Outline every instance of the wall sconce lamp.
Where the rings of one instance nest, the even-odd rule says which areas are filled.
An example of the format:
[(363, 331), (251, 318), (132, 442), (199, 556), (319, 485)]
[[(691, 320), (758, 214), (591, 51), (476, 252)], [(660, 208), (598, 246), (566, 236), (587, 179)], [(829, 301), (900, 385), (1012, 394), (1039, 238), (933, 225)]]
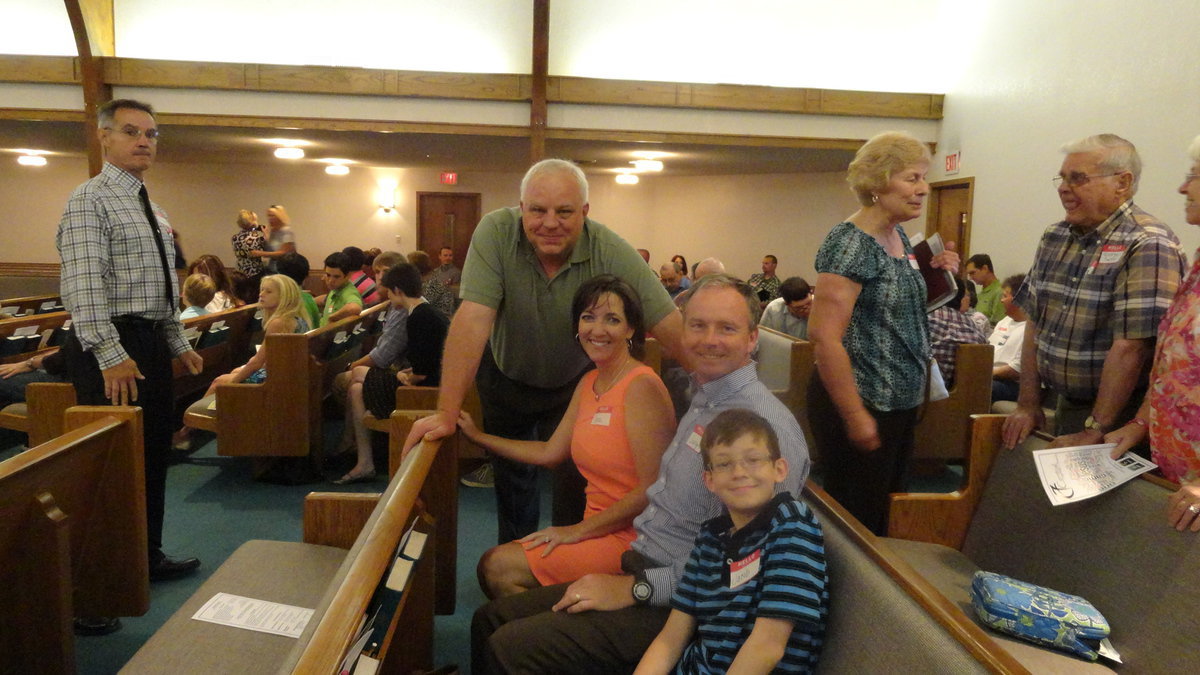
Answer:
[(394, 182), (379, 182), (378, 202), (379, 208), (386, 213), (390, 213), (397, 208), (397, 202), (398, 184)]

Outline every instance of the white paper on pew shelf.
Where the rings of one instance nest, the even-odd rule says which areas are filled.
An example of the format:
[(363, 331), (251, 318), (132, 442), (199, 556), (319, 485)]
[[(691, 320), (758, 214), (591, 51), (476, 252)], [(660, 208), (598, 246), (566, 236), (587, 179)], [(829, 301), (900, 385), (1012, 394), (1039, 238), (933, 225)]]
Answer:
[(356, 637), (347, 653), (341, 665), (339, 672), (344, 673), (350, 673), (356, 660), (363, 652), (371, 635), (371, 631), (366, 629), (369, 625), (373, 625), (374, 621), (374, 616), (368, 623), (366, 614), (364, 614), (355, 633)]
[(394, 562), (393, 566), (386, 583), (386, 587), (391, 590), (402, 592), (405, 588), (409, 577), (413, 568), (413, 561), (402, 558), (397, 558)]
[(402, 550), (403, 557), (414, 561), (419, 559), (423, 551), (428, 535), (425, 533), (413, 530), (406, 544)]
[(215, 332), (225, 328), (225, 320), (221, 320), (212, 323), (209, 328), (209, 332)]
[(0, 308), (0, 313), (7, 314), (15, 317), (20, 315), (20, 307), (16, 306), (4, 306)]
[(374, 675), (378, 670), (379, 664), (379, 660), (362, 653), (359, 657), (353, 670), (353, 675)]
[(284, 636), (298, 639), (315, 610), (224, 593), (217, 593), (194, 614), (193, 619), (239, 628)]
[(1109, 455), (1115, 444), (1104, 444), (1047, 449), (1032, 452), (1033, 458), (1044, 490), (1054, 506), (1086, 500), (1108, 491), (1142, 474), (1157, 468), (1155, 464), (1128, 451), (1118, 459), (1112, 460)]
[(39, 327), (36, 324), (31, 326), (27, 326), (14, 329), (12, 335), (15, 336), (23, 336), (21, 337), (36, 335)]

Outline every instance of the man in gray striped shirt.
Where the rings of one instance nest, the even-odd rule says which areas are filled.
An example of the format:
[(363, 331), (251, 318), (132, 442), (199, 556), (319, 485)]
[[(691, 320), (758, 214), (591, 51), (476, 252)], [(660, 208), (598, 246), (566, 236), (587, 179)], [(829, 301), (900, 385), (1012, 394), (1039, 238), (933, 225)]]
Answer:
[[(176, 355), (193, 374), (201, 372), (203, 360), (189, 345), (177, 316), (178, 280), (168, 260), (167, 251), (173, 250), (173, 235), (165, 214), (149, 200), (142, 175), (154, 163), (159, 133), (150, 105), (126, 99), (108, 102), (99, 111), (99, 135), (107, 160), (101, 172), (72, 192), (59, 225), (57, 243), (61, 258), (61, 292), (65, 307), (72, 315), (72, 331), (62, 350), (80, 405), (134, 405), (143, 407), (147, 524), (150, 579), (156, 581), (190, 574), (200, 565), (196, 558), (177, 560), (166, 557), (161, 551), (166, 472), (173, 414), (172, 359)], [(110, 632), (120, 626), (113, 619), (93, 625), (76, 626), (82, 634)]]
[(700, 278), (688, 293), (683, 309), (682, 347), (693, 370), (694, 398), (661, 462), (657, 481), (647, 490), (648, 506), (634, 521), (637, 538), (621, 561), (626, 575), (590, 574), (573, 583), (540, 588), (490, 602), (475, 613), (472, 629), (473, 672), (617, 672), (631, 670), (661, 629), (669, 613), (669, 602), (703, 522), (720, 514), (723, 505), (703, 484), (700, 444), (706, 426), (718, 413), (731, 408), (749, 408), (769, 421), (779, 437), (782, 455), (794, 469), (777, 490), (800, 494), (811, 465), (801, 429), (792, 413), (759, 381), (751, 355), (757, 343), (758, 296), (746, 283), (721, 273)]

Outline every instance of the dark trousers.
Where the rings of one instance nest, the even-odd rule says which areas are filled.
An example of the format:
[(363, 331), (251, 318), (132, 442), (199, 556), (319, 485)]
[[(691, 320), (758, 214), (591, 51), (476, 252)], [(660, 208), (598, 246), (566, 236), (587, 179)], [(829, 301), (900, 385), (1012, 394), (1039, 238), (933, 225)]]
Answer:
[(843, 420), (824, 387), (818, 375), (810, 380), (807, 403), (810, 425), (825, 471), (824, 489), (871, 531), (880, 536), (886, 536), (890, 493), (902, 491), (907, 481), (908, 462), (913, 450), (913, 438), (917, 409), (884, 412), (867, 409), (876, 421), (882, 446), (870, 452), (855, 448), (849, 440)]
[(562, 597), (568, 584), (541, 587), (490, 602), (477, 610), (472, 618), (472, 671), (475, 675), (509, 673), (562, 673), (606, 675), (631, 672), (665, 623), (670, 611), (669, 607), (634, 606), (614, 611), (590, 611), (573, 614), (551, 611), (551, 607)]
[(991, 399), (993, 402), (1000, 401), (1018, 401), (1020, 385), (1018, 380), (1007, 380), (993, 379), (992, 384), (992, 394)]
[[(161, 549), (165, 500), (165, 486), (173, 416), (172, 373), (172, 354), (165, 339), (153, 322), (138, 321), (128, 322), (114, 319), (122, 346), (135, 362), (145, 379), (137, 380), (138, 398), (130, 404), (142, 407), (148, 544), (151, 557), (157, 556)], [(79, 405), (108, 405), (112, 403), (104, 396), (104, 380), (94, 355), (85, 351), (72, 333), (63, 346), (63, 351), (69, 380), (74, 384)]]
[[(580, 375), (567, 384), (555, 389), (545, 389), (531, 386), (509, 378), (498, 369), (488, 344), (484, 350), (476, 379), (483, 411), (483, 429), (488, 433), (516, 440), (547, 440), (552, 436), (568, 407)], [(525, 536), (538, 529), (540, 511), (537, 467), (494, 456), (490, 457), (495, 471), (495, 491), (497, 503), (498, 543), (505, 543)], [(582, 520), (586, 499), (585, 492), (586, 482), (569, 459), (554, 470), (554, 494), (552, 520), (554, 525), (570, 525)]]

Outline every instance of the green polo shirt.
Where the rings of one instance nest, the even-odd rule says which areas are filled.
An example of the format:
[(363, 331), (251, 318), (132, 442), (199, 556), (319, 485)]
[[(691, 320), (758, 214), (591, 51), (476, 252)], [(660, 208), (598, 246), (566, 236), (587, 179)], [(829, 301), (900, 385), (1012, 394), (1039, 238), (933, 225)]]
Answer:
[(321, 317), (321, 325), (323, 326), (329, 323), (329, 317), (338, 311), (347, 304), (358, 304), (361, 308), (363, 305), (363, 301), (359, 292), (353, 283), (348, 282), (340, 288), (332, 291), (327, 294), (323, 313)]
[(1001, 283), (998, 279), (986, 287), (980, 289), (977, 293), (977, 304), (975, 309), (987, 316), (993, 326), (1001, 320), (1006, 314), (1005, 309), (1001, 301), (1002, 291)]
[(575, 341), (576, 328), (571, 319), (571, 304), (576, 291), (584, 281), (600, 273), (611, 273), (630, 283), (640, 294), (648, 330), (676, 308), (654, 272), (630, 245), (606, 227), (588, 218), (566, 264), (552, 278), (548, 278), (523, 232), (519, 208), (504, 208), (485, 215), (475, 230), (463, 269), (460, 291), (461, 298), (498, 311), (491, 335), (491, 346), (497, 365), (507, 377), (540, 388), (556, 388), (567, 384), (589, 365), (589, 359)]

